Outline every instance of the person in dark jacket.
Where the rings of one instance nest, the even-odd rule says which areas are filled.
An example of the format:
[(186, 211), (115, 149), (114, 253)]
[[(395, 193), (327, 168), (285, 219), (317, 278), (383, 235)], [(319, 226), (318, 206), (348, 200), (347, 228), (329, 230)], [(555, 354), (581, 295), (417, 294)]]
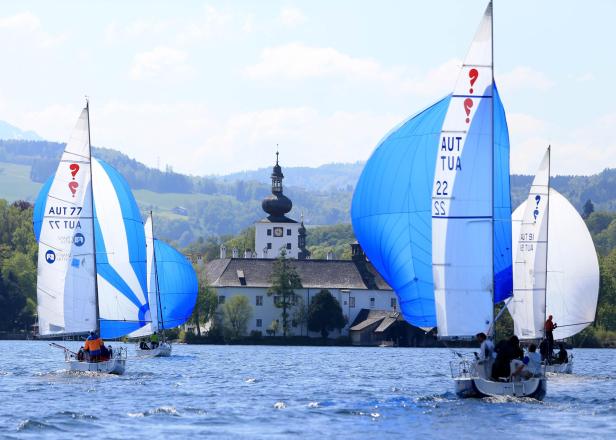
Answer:
[(492, 368), (492, 375), (493, 379), (498, 380), (501, 378), (508, 378), (511, 374), (510, 364), (513, 359), (523, 359), (524, 355), (523, 350), (520, 348), (519, 339), (514, 335), (507, 340), (501, 340), (496, 346), (495, 351), (497, 355)]

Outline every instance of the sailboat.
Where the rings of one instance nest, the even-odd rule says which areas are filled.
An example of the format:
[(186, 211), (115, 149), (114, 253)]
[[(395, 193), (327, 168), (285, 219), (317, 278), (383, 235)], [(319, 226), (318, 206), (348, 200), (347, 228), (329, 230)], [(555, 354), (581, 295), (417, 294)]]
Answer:
[[(517, 246), (513, 247), (514, 265), (513, 269), (514, 283), (513, 297), (507, 307), (513, 317), (515, 332), (521, 339), (540, 340), (545, 337), (544, 324), (548, 315), (553, 315), (559, 324), (553, 333), (555, 339), (568, 338), (580, 332), (594, 321), (598, 299), (599, 283), (599, 265), (592, 238), (582, 218), (568, 200), (549, 185), (551, 151), (549, 147), (542, 160), (526, 201), (515, 210), (512, 216), (512, 230)], [(567, 363), (547, 365), (545, 372), (572, 373), (574, 361), (570, 358)]]
[[(34, 233), (39, 243), (37, 275), (37, 306), (40, 337), (75, 337), (94, 331), (104, 339), (119, 338), (149, 323), (149, 308), (146, 296), (146, 271), (145, 236), (138, 208), (127, 183), (117, 171), (103, 161), (92, 158), (90, 138), (89, 103), (82, 111), (71, 137), (65, 148), (55, 175), (44, 184), (36, 200), (33, 216)], [(126, 351), (122, 348), (112, 348), (113, 357), (106, 362), (89, 362), (77, 360), (76, 353), (63, 346), (69, 371), (89, 371), (121, 374), (125, 371)]]
[(174, 328), (183, 324), (190, 318), (197, 298), (198, 288), (196, 273), (187, 258), (163, 241), (154, 238), (152, 211), (144, 224), (147, 250), (147, 275), (151, 322), (147, 325), (130, 335), (130, 337), (140, 337), (158, 333), (162, 333), (162, 340), (157, 347), (150, 347), (144, 350), (138, 345), (136, 351), (139, 356), (160, 357), (166, 357), (171, 355), (172, 347), (170, 342), (165, 339), (164, 329)]
[[(423, 329), (437, 327), (439, 339), (467, 339), (493, 328), (494, 306), (512, 295), (511, 208), (509, 178), (509, 139), (505, 112), (493, 77), (492, 6), (489, 2), (461, 70), (453, 93), (399, 125), (381, 141), (363, 170), (353, 196), (351, 214), (354, 231), (367, 256), (398, 295), (401, 311), (408, 322)], [(477, 369), (465, 364), (454, 376), (456, 391), (462, 397), (490, 395), (528, 396), (542, 398), (547, 387), (544, 377), (518, 382), (498, 382), (479, 376)]]

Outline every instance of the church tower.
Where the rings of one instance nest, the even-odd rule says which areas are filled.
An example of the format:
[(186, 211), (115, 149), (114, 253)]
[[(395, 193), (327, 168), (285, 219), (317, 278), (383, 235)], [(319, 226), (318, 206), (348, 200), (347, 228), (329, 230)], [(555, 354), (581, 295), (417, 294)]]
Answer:
[[(267, 216), (255, 224), (255, 243), (257, 255), (262, 258), (277, 258), (283, 249), (289, 258), (301, 258), (306, 255), (305, 244), (305, 228), (296, 221), (286, 216), (292, 210), (292, 201), (283, 194), (283, 183), (284, 176), (279, 161), (279, 153), (276, 151), (276, 162), (272, 170), (271, 179), (271, 194), (264, 198), (262, 202), (262, 207)], [(300, 229), (302, 229), (303, 237), (300, 238)]]

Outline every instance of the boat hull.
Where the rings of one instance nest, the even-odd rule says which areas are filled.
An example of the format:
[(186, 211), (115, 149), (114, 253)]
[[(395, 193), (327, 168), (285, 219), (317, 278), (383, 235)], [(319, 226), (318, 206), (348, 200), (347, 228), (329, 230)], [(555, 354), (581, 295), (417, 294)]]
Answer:
[(142, 357), (167, 357), (171, 356), (172, 348), (171, 344), (166, 343), (162, 343), (156, 348), (147, 350), (143, 350), (137, 347), (136, 352), (137, 356)]
[(503, 396), (508, 397), (523, 397), (541, 400), (545, 397), (547, 390), (547, 380), (543, 377), (514, 382), (499, 382), (488, 380), (481, 378), (473, 378), (464, 377), (460, 378), (454, 378), (455, 388), (456, 393), (459, 397), (466, 398), (499, 397)]
[(126, 359), (115, 358), (107, 361), (97, 362), (89, 362), (73, 360), (66, 361), (70, 372), (92, 372), (122, 375), (125, 370)]
[(573, 372), (573, 363), (571, 362), (567, 362), (569, 363), (546, 365), (545, 367), (545, 371), (546, 373), (557, 374), (572, 374)]

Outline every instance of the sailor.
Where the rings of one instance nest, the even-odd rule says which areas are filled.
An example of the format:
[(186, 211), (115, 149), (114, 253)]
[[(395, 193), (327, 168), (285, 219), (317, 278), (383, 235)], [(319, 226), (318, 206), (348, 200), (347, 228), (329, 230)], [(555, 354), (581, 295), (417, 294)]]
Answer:
[(480, 351), (478, 355), (476, 353), (478, 369), (478, 373), (484, 378), (489, 378), (491, 374), (493, 362), (494, 362), (494, 345), (492, 341), (488, 339), (485, 333), (481, 332), (476, 335), (476, 337), (480, 344)]
[(139, 344), (139, 348), (142, 350), (149, 350), (150, 348), (147, 344), (144, 339), (141, 339)]
[(559, 351), (557, 355), (557, 363), (562, 364), (568, 363), (568, 354), (563, 343), (559, 343)]
[(84, 348), (89, 351), (89, 362), (100, 362), (101, 347), (103, 344), (102, 338), (99, 338), (95, 331), (91, 331), (90, 334), (86, 340)]
[(553, 322), (553, 316), (549, 315), (546, 321), (544, 326), (545, 332), (545, 336), (547, 340), (548, 344), (547, 350), (548, 354), (548, 360), (550, 363), (553, 356), (554, 341), (553, 334), (553, 329), (557, 328), (557, 324)]
[(85, 360), (85, 353), (84, 348), (85, 347), (81, 346), (77, 354), (77, 360), (80, 361), (80, 362)]
[(154, 349), (158, 347), (159, 343), (159, 337), (157, 333), (153, 333), (150, 338), (150, 345), (152, 349)]
[(526, 367), (525, 368), (528, 373), (533, 376), (541, 376), (541, 365), (542, 361), (541, 356), (537, 351), (537, 346), (533, 343), (529, 344), (528, 352), (523, 361)]
[(514, 335), (507, 340), (503, 340), (499, 342), (495, 349), (496, 355), (492, 370), (492, 376), (495, 380), (499, 380), (501, 378), (509, 378), (511, 374), (511, 362), (516, 359), (520, 361), (523, 357), (523, 352), (519, 345), (519, 339)]

